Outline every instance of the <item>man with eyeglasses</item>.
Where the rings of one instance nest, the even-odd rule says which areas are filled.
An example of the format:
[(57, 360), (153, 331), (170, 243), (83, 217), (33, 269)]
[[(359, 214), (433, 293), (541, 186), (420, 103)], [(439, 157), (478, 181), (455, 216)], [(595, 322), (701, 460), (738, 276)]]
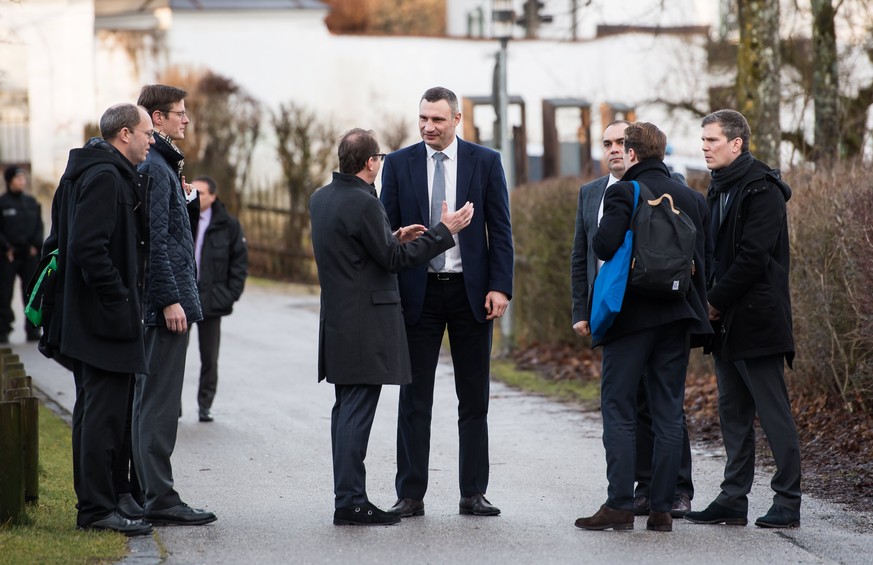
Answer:
[(117, 511), (119, 493), (113, 482), (113, 465), (124, 444), (125, 419), (129, 409), (128, 396), (134, 373), (146, 371), (141, 308), (141, 294), (145, 269), (147, 231), (145, 205), (149, 177), (134, 168), (145, 159), (153, 140), (147, 135), (152, 125), (146, 110), (131, 104), (120, 104), (107, 109), (99, 121), (102, 138), (91, 138), (82, 149), (73, 149), (52, 205), (52, 228), (43, 246), (43, 254), (58, 250), (54, 300), (51, 317), (44, 320), (46, 333), (40, 351), (72, 367), (76, 386), (72, 436), (74, 486), (77, 498), (77, 527), (86, 530), (115, 530), (129, 536), (149, 535), (153, 527), (137, 519), (128, 519)]
[(450, 212), (443, 201), (440, 216), (429, 231), (419, 224), (402, 227), (392, 233), (383, 207), (372, 185), (379, 172), (383, 156), (372, 131), (353, 129), (343, 135), (338, 146), (340, 172), (334, 172), (332, 182), (316, 191), (310, 199), (313, 247), (321, 289), (318, 376), (335, 385), (336, 398), (331, 417), (335, 502), (334, 525), (386, 525), (401, 522), (400, 513), (386, 512), (371, 504), (367, 496), (364, 464), (370, 431), (383, 384), (405, 384), (411, 381), (410, 362), (397, 282), (397, 272), (419, 266), (455, 245), (452, 236), (468, 226), (473, 215), (473, 207), (470, 203)]
[(214, 513), (189, 507), (174, 489), (171, 458), (176, 441), (190, 325), (203, 319), (195, 272), (195, 250), (192, 225), (200, 215), (196, 189), (190, 204), (187, 198), (193, 187), (183, 182), (182, 170), (184, 156), (174, 142), (184, 139), (189, 120), (185, 108), (186, 91), (172, 86), (157, 84), (143, 86), (138, 101), (150, 114), (155, 133), (154, 149), (138, 169), (150, 175), (153, 181), (148, 200), (149, 212), (150, 250), (145, 295), (145, 345), (149, 370), (137, 374), (133, 403), (132, 437), (135, 467), (145, 495), (144, 512), (146, 520), (155, 525), (201, 525), (213, 522), (217, 519)]

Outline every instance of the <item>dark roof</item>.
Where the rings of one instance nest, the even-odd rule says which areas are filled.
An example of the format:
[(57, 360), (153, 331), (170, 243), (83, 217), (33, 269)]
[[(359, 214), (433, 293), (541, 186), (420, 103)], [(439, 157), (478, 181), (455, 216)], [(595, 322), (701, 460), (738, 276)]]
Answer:
[(324, 10), (328, 8), (326, 4), (318, 0), (168, 0), (172, 10), (235, 10), (268, 9), (319, 9)]

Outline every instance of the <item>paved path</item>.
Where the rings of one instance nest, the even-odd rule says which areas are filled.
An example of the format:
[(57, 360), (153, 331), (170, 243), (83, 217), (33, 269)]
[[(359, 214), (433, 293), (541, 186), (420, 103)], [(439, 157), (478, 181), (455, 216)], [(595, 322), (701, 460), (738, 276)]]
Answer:
[[(406, 519), (398, 526), (369, 528), (332, 526), (333, 503), (329, 429), (333, 387), (316, 381), (318, 295), (290, 291), (283, 285), (250, 284), (234, 315), (224, 320), (219, 387), (212, 424), (197, 423), (196, 388), (199, 364), (193, 343), (190, 351), (176, 453), (173, 457), (177, 489), (187, 503), (214, 511), (220, 519), (209, 527), (160, 527), (156, 534), (168, 564), (317, 563), (458, 563), (483, 561), (506, 564), (537, 563), (868, 563), (873, 552), (873, 516), (846, 512), (839, 506), (806, 497), (800, 530), (775, 531), (749, 527), (702, 526), (676, 521), (672, 534), (645, 531), (645, 518), (638, 518), (633, 532), (585, 532), (572, 526), (577, 517), (593, 513), (605, 499), (606, 483), (599, 414), (584, 413), (571, 407), (493, 384), (490, 421), (492, 469), (488, 497), (504, 511), (497, 519), (458, 516), (456, 404), (449, 365), (440, 366), (436, 395), (431, 460), (432, 476), (424, 517)], [(394, 503), (393, 478), (397, 387), (384, 387), (367, 457), (369, 494), (373, 502), (384, 508)], [(52, 362), (41, 358), (32, 344), (15, 345), (41, 390), (71, 410), (73, 401), (72, 377)], [(724, 461), (721, 455), (696, 452), (694, 474), (697, 490), (694, 507), (703, 507), (716, 495)], [(760, 472), (752, 493), (750, 518), (764, 514), (770, 505), (769, 474)], [(151, 540), (133, 542), (130, 563), (153, 563), (158, 561), (157, 545)], [(24, 335), (13, 334), (13, 341), (20, 343)]]

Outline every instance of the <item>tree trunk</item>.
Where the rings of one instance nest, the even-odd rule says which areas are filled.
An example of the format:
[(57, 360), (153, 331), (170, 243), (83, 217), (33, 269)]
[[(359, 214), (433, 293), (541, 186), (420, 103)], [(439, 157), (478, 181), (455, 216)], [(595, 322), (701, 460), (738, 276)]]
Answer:
[(812, 35), (813, 39), (813, 62), (812, 93), (814, 104), (814, 144), (813, 160), (818, 164), (826, 164), (834, 161), (839, 155), (840, 122), (839, 109), (837, 51), (834, 19), (835, 13), (832, 0), (811, 0), (813, 23)]
[(752, 129), (751, 148), (756, 157), (774, 167), (779, 167), (779, 153), (781, 138), (780, 115), (780, 72), (781, 62), (779, 38), (779, 0), (738, 0), (738, 18), (740, 29), (740, 39), (737, 58), (737, 90), (738, 110), (745, 115)]

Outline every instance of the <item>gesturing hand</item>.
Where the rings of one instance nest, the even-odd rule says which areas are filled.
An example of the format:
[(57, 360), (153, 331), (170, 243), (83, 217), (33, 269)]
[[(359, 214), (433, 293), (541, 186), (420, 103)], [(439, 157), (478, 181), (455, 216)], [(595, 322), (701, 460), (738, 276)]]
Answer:
[(469, 201), (465, 203), (463, 207), (453, 212), (449, 212), (447, 204), (443, 201), (442, 206), (441, 221), (450, 231), (452, 235), (456, 234), (469, 225), (472, 219), (474, 212), (473, 204)]

